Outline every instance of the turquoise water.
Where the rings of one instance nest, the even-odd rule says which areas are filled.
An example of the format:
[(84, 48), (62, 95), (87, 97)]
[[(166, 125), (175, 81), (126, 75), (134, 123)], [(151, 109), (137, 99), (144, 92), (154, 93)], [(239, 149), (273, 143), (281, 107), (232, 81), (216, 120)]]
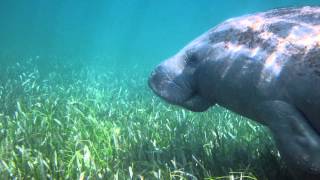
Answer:
[(166, 58), (174, 54), (186, 44), (210, 28), (229, 18), (279, 7), (310, 5), (320, 5), (319, 0), (270, 0), (266, 1), (242, 0), (114, 0), (0, 0), (0, 179), (169, 179), (212, 179), (218, 177), (232, 178), (246, 175), (248, 179), (292, 179), (277, 150), (267, 129), (245, 118), (219, 107), (211, 109), (203, 113), (193, 113), (165, 103), (155, 96), (147, 86), (147, 78), (154, 67)]
[(188, 1), (172, 0), (155, 1), (147, 0), (116, 1), (106, 0), (87, 1), (83, 0), (62, 0), (44, 1), (40, 0), (22, 1), (16, 1), (2, 0), (0, 4), (0, 54), (12, 56), (55, 56), (88, 58), (97, 57), (104, 57), (106, 64), (110, 62), (123, 66), (127, 64), (148, 65), (154, 65), (163, 59), (173, 54), (190, 41), (211, 27), (228, 18), (254, 12), (280, 7), (319, 4), (318, 0), (271, 0), (267, 1), (249, 0), (227, 0), (223, 1), (205, 0), (192, 0)]

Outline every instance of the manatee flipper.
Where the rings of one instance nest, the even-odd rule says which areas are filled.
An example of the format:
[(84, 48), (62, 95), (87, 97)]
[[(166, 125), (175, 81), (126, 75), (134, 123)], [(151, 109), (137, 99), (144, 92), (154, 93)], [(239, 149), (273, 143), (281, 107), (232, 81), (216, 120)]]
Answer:
[(267, 101), (258, 106), (258, 118), (265, 122), (266, 124), (274, 134), (274, 137), (278, 146), (281, 156), (288, 162), (288, 166), (299, 167), (299, 169), (295, 169), (295, 171), (302, 171), (298, 173), (305, 174), (311, 178), (320, 178), (320, 137), (314, 129), (308, 123), (308, 121), (299, 110), (292, 105), (282, 101)]

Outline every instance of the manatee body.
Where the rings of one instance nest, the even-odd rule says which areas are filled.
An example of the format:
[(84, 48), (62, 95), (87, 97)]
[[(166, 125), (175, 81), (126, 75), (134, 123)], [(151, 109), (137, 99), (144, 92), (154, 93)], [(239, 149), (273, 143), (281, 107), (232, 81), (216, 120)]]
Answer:
[(176, 54), (159, 65), (152, 73), (149, 79), (149, 85), (156, 94), (172, 104), (178, 105), (193, 111), (204, 111), (213, 105), (218, 104), (237, 113), (261, 123), (269, 127), (273, 134), (281, 154), (289, 166), (309, 178), (320, 179), (320, 7), (311, 7), (307, 6), (298, 8), (282, 8), (230, 19), (211, 29), (190, 43)]

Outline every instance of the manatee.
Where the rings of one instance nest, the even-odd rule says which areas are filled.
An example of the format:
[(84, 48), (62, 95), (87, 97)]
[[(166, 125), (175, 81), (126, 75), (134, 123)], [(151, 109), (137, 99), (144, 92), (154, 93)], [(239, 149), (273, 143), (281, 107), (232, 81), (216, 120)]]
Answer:
[(180, 106), (195, 112), (202, 112), (217, 104), (243, 116), (249, 118), (266, 126), (271, 130), (280, 153), (282, 157), (290, 168), (308, 178), (320, 179), (320, 7), (311, 6), (274, 9), (229, 19), (214, 27), (188, 44), (175, 55), (167, 59), (155, 68), (151, 74), (148, 81), (150, 88), (160, 97), (169, 103)]

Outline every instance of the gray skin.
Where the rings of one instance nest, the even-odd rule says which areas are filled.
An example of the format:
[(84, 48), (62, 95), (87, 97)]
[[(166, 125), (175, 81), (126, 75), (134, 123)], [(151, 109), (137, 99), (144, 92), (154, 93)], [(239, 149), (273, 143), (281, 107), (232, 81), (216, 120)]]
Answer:
[(320, 43), (320, 7), (302, 7), (298, 8), (287, 8), (277, 9), (230, 19), (211, 29), (190, 43), (176, 54), (159, 65), (152, 73), (149, 79), (149, 85), (154, 92), (169, 103), (183, 107), (192, 111), (201, 112), (216, 104), (256, 121), (268, 127), (273, 134), (281, 155), (289, 166), (309, 179), (320, 179)]

